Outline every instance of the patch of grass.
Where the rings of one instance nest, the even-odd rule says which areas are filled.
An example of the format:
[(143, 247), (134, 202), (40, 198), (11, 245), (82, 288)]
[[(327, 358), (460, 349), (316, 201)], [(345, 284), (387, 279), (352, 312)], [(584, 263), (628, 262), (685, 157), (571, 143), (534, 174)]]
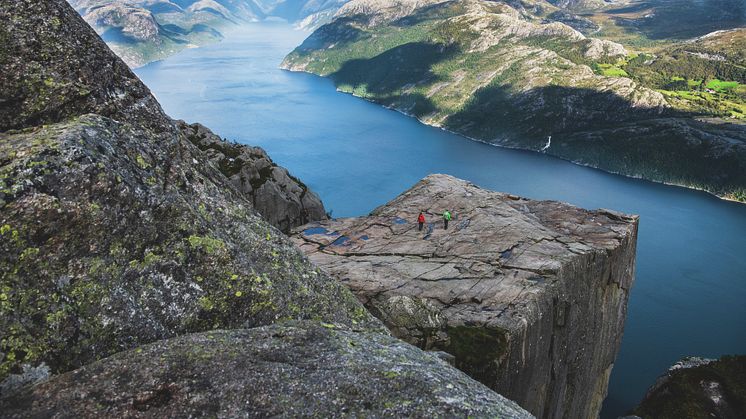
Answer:
[(706, 85), (707, 88), (715, 90), (719, 92), (723, 92), (736, 89), (740, 84), (736, 81), (724, 81), (717, 79), (713, 79), (708, 81)]
[(594, 65), (594, 69), (596, 73), (604, 76), (611, 77), (628, 77), (629, 75), (625, 70), (621, 68), (614, 64), (609, 64), (599, 63)]

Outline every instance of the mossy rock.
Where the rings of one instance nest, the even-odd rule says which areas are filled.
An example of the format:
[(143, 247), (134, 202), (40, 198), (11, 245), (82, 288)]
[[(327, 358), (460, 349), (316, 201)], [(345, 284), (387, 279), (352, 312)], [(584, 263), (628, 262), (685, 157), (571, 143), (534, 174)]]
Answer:
[(59, 376), (0, 401), (0, 408), (6, 417), (45, 416), (51, 414), (73, 417), (93, 416), (105, 409), (106, 416), (190, 417), (461, 417), (533, 418), (516, 404), (491, 391), (437, 357), (384, 334), (357, 332), (338, 325), (306, 321), (272, 325), (248, 330), (218, 330), (161, 341), (131, 351), (120, 353), (72, 372)]
[(206, 157), (177, 131), (161, 134), (91, 114), (71, 121), (1, 136), (0, 173), (5, 189), (0, 216), (0, 336), (0, 379), (22, 372), (23, 364), (34, 366), (44, 363), (55, 373), (71, 370), (92, 361), (141, 344), (186, 333), (220, 328), (249, 327), (269, 324), (280, 319), (317, 319), (358, 327), (379, 326), (344, 287), (340, 286), (308, 262), (281, 232), (261, 219), (243, 195), (235, 189), (219, 171), (205, 161)]
[(696, 358), (685, 358), (663, 375), (649, 391), (642, 402), (632, 413), (644, 419), (652, 418), (659, 419), (685, 419), (708, 418), (733, 419), (741, 418), (746, 410), (746, 355), (723, 356), (718, 360), (703, 360)]

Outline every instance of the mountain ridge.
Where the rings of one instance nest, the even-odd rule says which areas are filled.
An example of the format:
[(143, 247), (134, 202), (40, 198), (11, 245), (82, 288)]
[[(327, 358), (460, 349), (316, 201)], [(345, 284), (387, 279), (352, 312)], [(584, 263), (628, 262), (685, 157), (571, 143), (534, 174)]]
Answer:
[(347, 0), (288, 0), (282, 1), (260, 0), (182, 0), (174, 2), (167, 0), (67, 0), (130, 67), (138, 67), (167, 57), (187, 48), (202, 46), (221, 41), (224, 37), (221, 31), (236, 26), (268, 19), (283, 19), (305, 30), (313, 29), (329, 21), (332, 15)]
[(625, 46), (608, 39), (590, 38), (561, 22), (546, 20), (552, 6), (536, 15), (513, 8), (510, 2), (465, 1), (461, 2), (437, 2), (413, 9), (406, 9), (420, 2), (387, 2), (395, 6), (388, 12), (359, 13), (379, 3), (368, 0), (354, 0), (341, 9), (334, 21), (318, 29), (282, 62), (285, 69), (310, 72), (333, 79), (338, 89), (417, 117), (422, 122), (491, 144), (545, 152), (570, 161), (624, 175), (705, 190), (728, 199), (746, 201), (746, 125), (737, 119), (746, 116), (741, 110), (741, 85), (737, 82), (722, 83), (716, 79), (693, 81), (703, 72), (726, 78), (735, 67), (728, 63), (722, 65), (671, 47), (658, 54), (630, 52)]

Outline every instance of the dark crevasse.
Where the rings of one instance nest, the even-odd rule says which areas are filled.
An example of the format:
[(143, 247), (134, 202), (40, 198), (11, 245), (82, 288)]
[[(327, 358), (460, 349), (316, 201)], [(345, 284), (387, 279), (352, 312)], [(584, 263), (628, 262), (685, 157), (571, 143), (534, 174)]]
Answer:
[(503, 149), (479, 143), (421, 124), (413, 119), (337, 91), (329, 80), (306, 74), (292, 73), (276, 69), (283, 57), (309, 34), (292, 30), (289, 25), (270, 23), (247, 26), (226, 36), (224, 43), (188, 51), (136, 70), (171, 116), (209, 125), (218, 135), (265, 148), (277, 163), (290, 169), (319, 194), (334, 217), (363, 215), (391, 199), (429, 173), (446, 173), (471, 181), (483, 187), (538, 199), (554, 199), (589, 208), (609, 208), (640, 215), (636, 286), (632, 290), (624, 341), (614, 370), (602, 417), (612, 419), (633, 407), (656, 377), (683, 355), (714, 357), (734, 353), (746, 353), (746, 243), (746, 205), (723, 201), (702, 192), (616, 176), (532, 152)]

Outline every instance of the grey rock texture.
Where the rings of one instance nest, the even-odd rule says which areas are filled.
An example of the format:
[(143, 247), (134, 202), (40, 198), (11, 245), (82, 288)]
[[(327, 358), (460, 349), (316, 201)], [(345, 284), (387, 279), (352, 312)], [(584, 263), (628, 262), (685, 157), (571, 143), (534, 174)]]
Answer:
[(311, 222), (328, 218), (321, 199), (301, 181), (288, 173), (287, 169), (275, 164), (262, 148), (227, 142), (199, 123), (188, 125), (182, 121), (178, 121), (179, 128), (189, 140), (207, 155), (209, 159), (231, 182), (239, 191), (246, 195), (263, 218), (284, 232), (288, 232), (290, 228)]
[[(380, 318), (397, 337), (423, 348), (451, 352), (458, 367), (541, 418), (597, 418), (622, 336), (629, 291), (634, 280), (637, 218), (605, 210), (589, 211), (553, 201), (535, 201), (481, 189), (474, 185), (445, 175), (430, 175), (398, 197), (365, 217), (318, 222), (297, 229), (294, 240), (311, 260), (349, 287), (373, 314)], [(448, 208), (455, 216), (445, 231), (440, 214)], [(415, 221), (419, 211), (425, 212), (428, 223), (421, 232)]]
[(725, 356), (717, 360), (694, 357), (686, 357), (674, 364), (667, 372), (660, 376), (647, 392), (644, 398), (632, 413), (643, 419), (675, 419), (703, 418), (736, 419), (743, 418), (746, 411), (746, 355), (735, 355)]
[(528, 418), (532, 417), (514, 403), (498, 395), (433, 355), (384, 334), (355, 332), (336, 325), (302, 322), (274, 325), (247, 330), (219, 330), (157, 342), (132, 351), (121, 353), (55, 378), (0, 401), (0, 410), (9, 418), (34, 416), (91, 417), (103, 414), (109, 417), (420, 417), (477, 417)]
[[(210, 329), (261, 326), (283, 319), (309, 319), (378, 328), (377, 323), (345, 288), (313, 267), (282, 233), (258, 216), (250, 202), (162, 111), (147, 89), (63, 0), (0, 2), (0, 13), (17, 32), (3, 46), (3, 57), (14, 56), (2, 63), (3, 97), (16, 104), (5, 114), (3, 129), (13, 126), (22, 129), (0, 133), (0, 365), (0, 380), (46, 363), (52, 373), (66, 372), (92, 361), (152, 341)], [(61, 99), (39, 114), (24, 113), (30, 109), (28, 93), (48, 86), (64, 86), (86, 76), (87, 96)], [(15, 49), (21, 43), (31, 49)]]

